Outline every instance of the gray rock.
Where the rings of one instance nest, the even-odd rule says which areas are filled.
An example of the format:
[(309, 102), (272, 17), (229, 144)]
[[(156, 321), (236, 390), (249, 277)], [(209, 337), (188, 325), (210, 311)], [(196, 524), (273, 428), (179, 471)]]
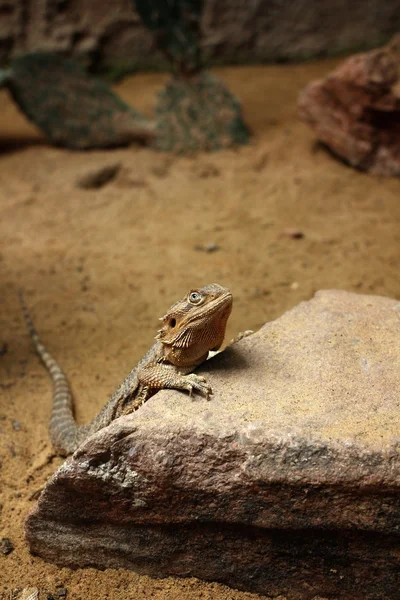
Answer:
[(354, 600), (393, 600), (398, 597), (400, 542), (400, 303), (388, 298), (358, 295), (340, 291), (323, 291), (212, 359), (203, 368), (215, 391), (211, 401), (173, 391), (161, 391), (133, 415), (119, 419), (86, 442), (52, 477), (26, 522), (26, 534), (31, 552), (58, 564), (71, 567), (126, 568), (156, 576), (181, 575), (221, 581), (235, 587), (269, 595), (286, 594), (289, 599), (309, 599), (318, 594)]

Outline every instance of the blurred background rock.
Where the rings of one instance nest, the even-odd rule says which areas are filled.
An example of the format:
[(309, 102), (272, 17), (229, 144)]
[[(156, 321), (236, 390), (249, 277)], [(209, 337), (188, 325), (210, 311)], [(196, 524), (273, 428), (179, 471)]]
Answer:
[[(381, 45), (400, 29), (400, 1), (365, 0), (361, 2), (350, 2), (346, 0), (246, 0), (206, 0), (202, 18), (203, 46), (206, 55), (213, 64), (222, 64), (302, 60), (318, 56), (327, 56), (367, 49)], [(4, 66), (19, 54), (41, 51), (55, 51), (78, 57), (94, 71), (106, 73), (114, 78), (137, 69), (166, 69), (166, 61), (156, 49), (151, 33), (146, 29), (134, 11), (130, 0), (115, 0), (111, 3), (99, 0), (0, 0), (0, 65)]]

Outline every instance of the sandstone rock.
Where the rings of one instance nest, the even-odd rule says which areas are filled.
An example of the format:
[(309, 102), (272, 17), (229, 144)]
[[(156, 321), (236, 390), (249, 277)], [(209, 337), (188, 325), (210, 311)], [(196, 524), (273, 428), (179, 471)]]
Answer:
[(367, 53), (355, 55), (347, 60), (324, 79), (313, 82), (306, 87), (299, 99), (300, 116), (314, 129), (319, 140), (351, 165), (378, 175), (400, 175), (400, 36), (396, 36), (386, 47)]
[(156, 576), (179, 575), (222, 581), (232, 586), (271, 595), (286, 594), (289, 599), (309, 599), (318, 594), (354, 600), (395, 600), (400, 586), (400, 341), (400, 302), (388, 298), (358, 295), (339, 291), (323, 291), (212, 359), (203, 368), (215, 391), (211, 401), (173, 391), (161, 391), (133, 415), (119, 419), (86, 442), (52, 477), (26, 522), (26, 534), (31, 552), (58, 564), (74, 567), (127, 568)]

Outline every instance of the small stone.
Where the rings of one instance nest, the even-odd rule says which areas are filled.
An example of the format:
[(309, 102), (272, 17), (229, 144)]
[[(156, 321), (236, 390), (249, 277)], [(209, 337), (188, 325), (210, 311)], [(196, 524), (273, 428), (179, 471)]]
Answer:
[(17, 420), (12, 420), (12, 426), (15, 431), (20, 431), (21, 429), (21, 425), (19, 421)]
[(18, 600), (38, 600), (39, 591), (38, 588), (34, 587), (23, 588), (21, 595)]
[(212, 253), (220, 250), (221, 249), (219, 245), (214, 242), (211, 242), (205, 245), (197, 245), (195, 246), (195, 250), (204, 252), (208, 253)]
[(220, 246), (214, 242), (210, 242), (204, 247), (204, 251), (207, 253), (211, 253), (220, 250)]
[(76, 186), (83, 189), (97, 189), (102, 187), (115, 178), (121, 167), (121, 162), (109, 164), (97, 167), (84, 173), (77, 178), (76, 182)]
[(204, 179), (216, 177), (220, 175), (220, 171), (215, 165), (211, 164), (200, 164), (196, 169), (196, 175), (200, 178), (204, 178)]
[(4, 555), (8, 555), (13, 552), (14, 548), (12, 541), (8, 538), (3, 537), (5, 538), (1, 538), (0, 543), (0, 550)]
[(258, 157), (258, 158), (254, 164), (253, 167), (254, 171), (259, 172), (263, 170), (267, 165), (268, 163), (269, 157), (267, 153), (265, 153)]
[(292, 227), (287, 227), (282, 230), (281, 235), (287, 237), (294, 239), (303, 239), (304, 237), (304, 233), (299, 229)]
[(66, 588), (64, 587), (59, 587), (55, 592), (56, 599), (57, 598), (66, 598), (68, 592)]

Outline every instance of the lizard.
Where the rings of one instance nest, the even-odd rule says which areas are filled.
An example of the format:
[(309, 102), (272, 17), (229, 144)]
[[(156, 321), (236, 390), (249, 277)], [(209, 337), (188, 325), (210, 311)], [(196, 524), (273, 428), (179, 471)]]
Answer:
[(70, 455), (88, 438), (120, 416), (128, 414), (135, 411), (160, 389), (170, 388), (188, 391), (190, 396), (194, 391), (209, 399), (213, 391), (205, 378), (192, 372), (199, 365), (207, 359), (210, 351), (217, 351), (223, 343), (227, 321), (232, 309), (232, 295), (229, 290), (217, 284), (212, 284), (196, 289), (191, 289), (183, 298), (172, 305), (161, 319), (162, 325), (155, 338), (155, 342), (115, 391), (103, 408), (89, 424), (78, 425), (74, 419), (72, 393), (66, 375), (42, 342), (21, 293), (20, 300), (26, 322), (37, 352), (53, 382), (53, 402), (50, 423), (50, 437), (55, 451), (62, 456)]

